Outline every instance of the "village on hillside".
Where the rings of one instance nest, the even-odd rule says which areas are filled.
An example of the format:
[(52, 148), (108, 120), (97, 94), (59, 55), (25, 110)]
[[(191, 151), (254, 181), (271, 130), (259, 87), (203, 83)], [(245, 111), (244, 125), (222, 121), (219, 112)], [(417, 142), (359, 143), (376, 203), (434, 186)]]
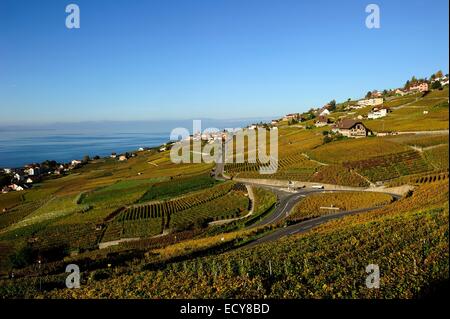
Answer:
[[(360, 138), (374, 135), (381, 136), (399, 134), (395, 131), (382, 131), (374, 132), (367, 128), (363, 121), (368, 120), (380, 119), (388, 116), (394, 109), (384, 104), (395, 98), (407, 96), (416, 96), (416, 98), (424, 97), (433, 90), (441, 90), (449, 85), (449, 74), (443, 75), (442, 71), (438, 71), (432, 75), (429, 79), (417, 79), (413, 77), (405, 83), (404, 87), (381, 91), (375, 90), (367, 92), (365, 98), (354, 101), (350, 99), (342, 103), (338, 104), (334, 100), (319, 108), (310, 108), (309, 111), (302, 113), (290, 113), (279, 119), (272, 120), (271, 126), (296, 125), (300, 128), (308, 129), (315, 127), (329, 127), (330, 130), (325, 138), (332, 139), (340, 136), (351, 138)], [(426, 115), (428, 111), (424, 110), (422, 114)], [(333, 117), (334, 114), (338, 114), (338, 117)]]
[[(68, 174), (72, 171), (82, 167), (91, 161), (101, 159), (101, 157), (97, 155), (92, 157), (92, 158), (86, 155), (81, 159), (74, 159), (67, 163), (60, 163), (54, 160), (47, 160), (41, 163), (33, 163), (27, 164), (22, 167), (12, 168), (0, 168), (0, 191), (4, 194), (14, 191), (23, 191), (31, 188), (36, 184), (40, 183), (47, 179), (52, 179), (64, 176)], [(108, 156), (102, 158), (105, 159), (110, 158), (122, 162), (127, 161), (128, 159), (136, 156), (136, 152), (129, 152), (119, 154), (113, 152)], [(157, 148), (141, 147), (136, 151), (138, 152), (149, 151), (156, 149), (161, 152), (166, 150), (171, 143), (167, 143)]]

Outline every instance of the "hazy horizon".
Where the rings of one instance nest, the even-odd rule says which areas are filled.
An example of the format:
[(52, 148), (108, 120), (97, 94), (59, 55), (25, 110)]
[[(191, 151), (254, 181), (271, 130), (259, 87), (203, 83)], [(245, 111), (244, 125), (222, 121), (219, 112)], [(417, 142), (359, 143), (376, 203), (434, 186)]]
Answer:
[[(35, 162), (41, 162), (48, 159), (64, 162), (80, 158), (85, 155), (93, 156), (97, 155), (106, 156), (114, 152), (124, 152), (136, 150), (140, 147), (153, 147), (169, 142), (171, 130), (179, 127), (186, 128), (193, 135), (193, 120), (182, 120), (148, 121), (142, 120), (140, 121), (91, 121), (66, 123), (38, 124), (0, 126), (0, 167), (18, 167)], [(262, 118), (256, 119), (230, 119), (226, 120), (208, 119), (201, 119), (201, 129), (204, 130), (209, 128), (228, 129), (242, 128), (252, 123), (267, 120)]]
[(203, 125), (210, 126), (220, 126), (221, 128), (225, 125), (230, 125), (249, 124), (269, 121), (272, 119), (278, 119), (281, 115), (269, 117), (253, 117), (231, 118), (209, 118), (205, 117), (181, 119), (158, 119), (124, 120), (95, 120), (73, 121), (65, 121), (35, 122), (31, 121), (25, 122), (0, 122), (0, 130), (17, 129), (23, 128), (30, 129), (72, 129), (92, 127), (102, 128), (103, 127), (108, 128), (108, 126), (115, 127), (123, 127), (127, 128), (127, 125), (155, 125), (161, 127), (166, 128), (170, 125), (173, 127), (184, 127), (188, 126), (192, 127), (192, 122), (195, 120), (201, 120)]

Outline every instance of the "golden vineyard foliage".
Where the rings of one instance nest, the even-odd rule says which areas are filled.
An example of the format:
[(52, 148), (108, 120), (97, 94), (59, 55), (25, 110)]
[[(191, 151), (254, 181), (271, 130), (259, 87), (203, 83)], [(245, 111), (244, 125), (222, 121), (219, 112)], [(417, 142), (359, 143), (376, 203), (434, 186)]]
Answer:
[(289, 219), (292, 220), (299, 220), (311, 218), (339, 211), (346, 211), (377, 206), (381, 206), (389, 203), (393, 201), (393, 197), (387, 194), (374, 192), (342, 192), (338, 193), (332, 192), (334, 193), (320, 193), (312, 195), (300, 201), (294, 208), (290, 214)]
[[(442, 185), (435, 184), (431, 187), (421, 187), (412, 196), (374, 212), (352, 216), (322, 226), (311, 232), (248, 249), (242, 249), (220, 255), (197, 258), (189, 261), (170, 263), (164, 270), (146, 271), (113, 276), (109, 279), (88, 282), (77, 290), (59, 289), (46, 292), (42, 296), (56, 298), (271, 298), (403, 298), (420, 297), (430, 293), (428, 283), (448, 280), (449, 268), (448, 225), (449, 221), (448, 202), (440, 192)], [(365, 269), (368, 264), (376, 264), (381, 268), (380, 289), (368, 289), (365, 284), (366, 274)], [(422, 209), (420, 202), (434, 207)]]
[(366, 179), (350, 169), (339, 165), (326, 165), (319, 168), (317, 172), (313, 174), (309, 180), (312, 182), (341, 185), (359, 187), (365, 187), (369, 186), (369, 182)]
[(258, 187), (254, 187), (252, 188), (254, 195), (255, 199), (254, 208), (254, 213), (255, 215), (266, 212), (267, 210), (275, 204), (276, 200), (276, 195), (272, 192), (263, 188)]
[[(262, 163), (225, 163), (224, 174), (235, 180), (223, 181), (214, 177), (215, 164), (173, 164), (167, 151), (139, 151), (125, 162), (110, 158), (101, 158), (54, 178), (46, 178), (28, 190), (0, 195), (0, 298), (360, 298), (406, 298), (427, 296), (449, 277), (448, 215), (448, 133), (419, 134), (396, 134), (355, 139), (344, 137), (325, 143), (324, 136), (330, 135), (331, 126), (314, 127), (314, 119), (292, 125), (279, 124), (279, 164), (277, 173), (266, 175), (258, 173)], [(292, 232), (281, 240), (276, 233), (289, 234), (282, 230), (286, 220), (261, 227), (285, 207), (284, 200), (293, 194), (277, 189), (239, 184), (239, 178), (259, 178), (284, 182), (295, 181), (358, 187), (350, 189), (400, 187), (414, 190), (396, 201), (388, 194), (370, 192), (311, 193), (301, 200), (295, 195), (296, 205), (287, 220), (288, 224), (336, 212), (331, 206), (341, 211), (362, 210), (321, 224), (312, 221), (299, 233)], [(430, 92), (426, 97), (417, 96), (388, 100), (384, 105), (399, 106), (381, 120), (368, 120), (364, 123), (376, 133), (381, 129), (394, 132), (441, 129), (448, 129), (448, 89)], [(65, 289), (65, 266), (69, 263), (79, 264), (81, 269), (81, 289)], [(365, 286), (367, 264), (378, 264), (381, 271), (381, 288), (373, 291)], [(329, 117), (333, 120), (368, 115), (370, 107), (357, 110), (353, 115), (340, 110)], [(264, 237), (267, 243), (246, 247), (249, 242)], [(131, 240), (113, 246), (119, 238)], [(35, 264), (38, 257), (42, 260), (41, 268)], [(8, 277), (14, 271), (14, 280)]]

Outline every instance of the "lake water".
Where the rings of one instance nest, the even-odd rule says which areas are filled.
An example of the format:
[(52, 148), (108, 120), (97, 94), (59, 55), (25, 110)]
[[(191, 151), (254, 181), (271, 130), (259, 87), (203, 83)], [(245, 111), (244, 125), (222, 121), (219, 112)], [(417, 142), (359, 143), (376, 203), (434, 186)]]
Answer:
[[(103, 156), (109, 155), (113, 152), (119, 153), (136, 150), (141, 147), (152, 147), (161, 145), (169, 140), (171, 130), (176, 127), (186, 127), (192, 134), (192, 121), (157, 121), (152, 122), (113, 122), (62, 124), (58, 124), (35, 126), (0, 126), (0, 167), (20, 167), (26, 164), (48, 160), (55, 160), (59, 162), (68, 162), (74, 159), (81, 159), (85, 155), (92, 157), (96, 155)], [(248, 119), (246, 120), (206, 120), (202, 122), (202, 128), (215, 127), (220, 129), (242, 127), (253, 122)]]

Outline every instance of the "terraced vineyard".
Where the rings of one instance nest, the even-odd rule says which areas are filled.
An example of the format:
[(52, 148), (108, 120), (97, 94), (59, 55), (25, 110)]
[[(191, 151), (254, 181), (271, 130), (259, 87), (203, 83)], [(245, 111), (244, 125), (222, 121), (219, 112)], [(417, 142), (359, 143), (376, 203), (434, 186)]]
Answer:
[(370, 192), (343, 192), (341, 193), (325, 193), (315, 194), (308, 197), (299, 202), (294, 208), (289, 216), (289, 220), (296, 222), (336, 212), (337, 211), (346, 211), (351, 210), (385, 205), (393, 201), (393, 197), (390, 195), (382, 193)]
[(410, 149), (407, 146), (399, 144), (383, 138), (365, 138), (359, 139), (343, 140), (326, 144), (307, 152), (310, 157), (323, 163), (336, 164), (341, 164), (349, 161), (349, 157), (354, 161), (361, 161), (372, 157), (379, 156), (389, 155), (407, 151)]
[(153, 200), (162, 199), (179, 196), (185, 193), (207, 188), (215, 185), (220, 182), (217, 181), (208, 174), (204, 174), (200, 175), (197, 175), (179, 178), (174, 178), (167, 181), (163, 181), (158, 183), (153, 184), (139, 200), (140, 204), (141, 203)]
[(93, 249), (97, 248), (97, 244), (101, 234), (100, 230), (96, 230), (96, 225), (92, 223), (86, 223), (84, 224), (80, 224), (72, 225), (68, 224), (60, 225), (52, 225), (37, 233), (33, 239), (32, 237), (32, 243), (31, 247), (36, 250), (43, 251), (51, 250), (57, 247), (64, 249), (64, 253), (68, 253), (69, 250), (75, 249), (80, 250)]
[(444, 144), (449, 144), (449, 135), (445, 134), (446, 135), (402, 135), (390, 137), (387, 137), (389, 140), (403, 144), (424, 148), (437, 145)]
[(348, 168), (357, 170), (360, 173), (368, 178), (372, 181), (382, 181), (396, 178), (402, 176), (420, 173), (432, 170), (432, 169), (423, 158), (419, 152), (413, 151), (407, 151), (389, 155), (372, 157), (368, 159), (364, 160), (345, 162), (344, 166)]
[(249, 200), (246, 195), (246, 189), (244, 185), (237, 183), (227, 182), (213, 187), (209, 189), (197, 192), (181, 197), (172, 200), (164, 201), (151, 202), (147, 204), (135, 205), (123, 210), (108, 225), (102, 241), (108, 241), (120, 238), (130, 237), (153, 236), (161, 233), (165, 230), (170, 230), (177, 231), (204, 226), (204, 222), (222, 219), (234, 218), (240, 216), (249, 209)]
[(344, 167), (340, 165), (327, 165), (319, 168), (311, 177), (309, 181), (313, 182), (322, 183), (341, 185), (359, 187), (366, 187), (370, 184), (362, 177), (357, 174), (352, 170), (348, 168)]
[[(323, 131), (331, 128), (314, 128), (312, 119), (295, 125), (279, 125), (279, 165), (276, 174), (260, 174), (259, 170), (268, 165), (260, 163), (226, 163), (224, 172), (235, 180), (221, 182), (210, 176), (215, 164), (173, 164), (168, 152), (142, 151), (125, 161), (109, 158), (94, 160), (62, 176), (45, 178), (28, 190), (0, 195), (0, 231), (0, 284), (0, 298), (40, 297), (95, 298), (116, 297), (127, 298), (398, 298), (420, 297), (430, 288), (448, 279), (448, 134), (401, 134), (383, 137), (375, 136), (358, 139), (342, 138), (325, 143)], [(320, 184), (372, 187), (372, 182), (383, 181), (385, 187), (409, 185), (415, 186), (398, 201), (382, 193), (352, 192), (310, 194), (306, 188), (291, 197), (297, 204), (285, 221), (295, 222), (334, 212), (330, 207), (348, 210), (381, 205), (376, 209), (326, 222), (298, 234), (281, 229), (283, 223), (260, 226), (258, 222), (271, 212), (280, 213), (291, 195), (266, 187), (246, 186), (235, 181), (245, 177), (309, 182)], [(373, 132), (437, 130), (448, 129), (448, 89), (432, 92), (425, 97), (411, 96), (389, 100), (392, 112), (382, 119), (364, 121)], [(365, 268), (370, 263), (380, 264), (382, 272), (382, 289), (369, 290), (364, 286)], [(65, 266), (73, 262), (82, 268), (81, 289), (64, 289)], [(354, 112), (333, 112), (329, 118), (366, 116), (371, 106)], [(36, 272), (36, 259), (42, 257), (44, 273)], [(265, 236), (256, 246), (245, 244)], [(5, 279), (11, 270), (16, 274), (15, 279)], [(98, 244), (110, 242), (111, 246), (99, 249)], [(133, 239), (113, 246), (120, 239)], [(37, 278), (42, 279), (43, 287), (39, 286)], [(288, 237), (277, 237), (288, 232)]]
[(125, 210), (118, 218), (119, 221), (123, 221), (150, 218), (155, 218), (174, 213), (204, 204), (217, 198), (221, 197), (230, 192), (234, 185), (233, 183), (226, 183), (207, 190), (201, 192), (201, 193), (185, 196), (177, 199), (166, 201), (162, 201), (146, 204), (148, 205), (135, 205)]
[(397, 179), (390, 181), (388, 184), (389, 187), (393, 187), (407, 184), (412, 185), (418, 185), (422, 184), (433, 183), (447, 180), (449, 178), (449, 174), (448, 170), (444, 171), (435, 171), (431, 173), (425, 173), (408, 176), (401, 177)]
[(425, 151), (424, 150), (424, 155), (427, 160), (437, 169), (448, 169), (449, 167), (449, 148), (448, 143), (447, 145), (443, 145), (432, 148)]
[(44, 204), (46, 200), (39, 200), (41, 201), (29, 202), (25, 203), (17, 206), (4, 213), (0, 214), (0, 229), (6, 228), (11, 225), (18, 222), (23, 219)]
[[(430, 281), (441, 283), (448, 280), (448, 192), (441, 192), (448, 189), (448, 182), (420, 187), (411, 197), (403, 199), (388, 206), (366, 214), (359, 214), (325, 224), (306, 234), (284, 238), (276, 242), (264, 244), (248, 249), (241, 249), (227, 253), (193, 259), (188, 261), (167, 263), (162, 270), (134, 272), (90, 283), (77, 290), (60, 289), (47, 292), (44, 296), (57, 298), (120, 297), (127, 291), (129, 297), (141, 298), (225, 298), (407, 298), (427, 296)], [(382, 272), (380, 289), (367, 289), (364, 281), (367, 276), (365, 269), (370, 262), (379, 265)], [(168, 247), (168, 254), (176, 248)], [(24, 290), (29, 287), (24, 282)]]
[(241, 217), (247, 213), (250, 208), (250, 200), (240, 192), (233, 191), (223, 196), (208, 202), (203, 205), (181, 211), (169, 216), (170, 220), (170, 224), (168, 226), (178, 231), (206, 226), (207, 222), (211, 221)]
[(279, 159), (278, 168), (276, 174), (267, 174), (261, 175), (259, 171), (260, 167), (267, 167), (267, 164), (262, 164), (258, 160), (257, 163), (231, 163), (225, 165), (225, 170), (229, 175), (244, 178), (262, 178), (283, 179), (304, 180), (308, 180), (311, 175), (315, 172), (319, 164), (308, 159), (307, 157), (300, 153), (289, 154)]
[(425, 176), (418, 178), (415, 179), (415, 183), (418, 184), (432, 183), (441, 181), (445, 180), (449, 178), (449, 174), (447, 171), (446, 173), (442, 173), (430, 175)]

